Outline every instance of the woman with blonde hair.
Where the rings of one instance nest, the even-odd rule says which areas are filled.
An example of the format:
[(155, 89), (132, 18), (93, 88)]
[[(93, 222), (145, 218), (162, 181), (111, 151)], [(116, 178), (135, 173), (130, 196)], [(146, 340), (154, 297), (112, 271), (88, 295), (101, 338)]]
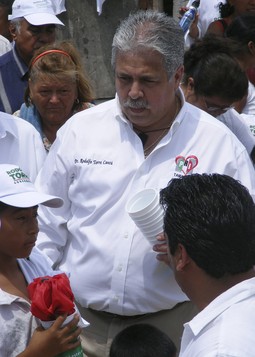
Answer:
[(39, 49), (30, 62), (28, 86), (25, 95), (25, 101), (17, 115), (29, 122), (40, 132), (45, 148), (48, 151), (51, 145), (55, 141), (57, 131), (71, 116), (77, 112), (88, 108), (92, 106), (93, 94), (91, 86), (84, 70), (79, 52), (71, 42), (65, 41), (56, 44), (48, 45)]

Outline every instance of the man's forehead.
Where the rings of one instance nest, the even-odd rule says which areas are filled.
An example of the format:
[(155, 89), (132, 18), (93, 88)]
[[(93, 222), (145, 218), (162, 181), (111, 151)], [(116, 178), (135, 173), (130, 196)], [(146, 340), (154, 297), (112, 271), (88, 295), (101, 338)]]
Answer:
[(56, 27), (56, 25), (54, 24), (38, 25), (33, 25), (29, 23), (27, 24), (29, 24), (29, 28), (34, 28), (39, 29), (37, 28), (41, 29), (48, 28), (55, 29)]
[(44, 28), (51, 29), (55, 29), (56, 27), (56, 25), (54, 24), (48, 24), (38, 25), (34, 25), (30, 23), (24, 18), (25, 19), (22, 19), (21, 23), (23, 26), (24, 27), (31, 30), (36, 29), (46, 29)]

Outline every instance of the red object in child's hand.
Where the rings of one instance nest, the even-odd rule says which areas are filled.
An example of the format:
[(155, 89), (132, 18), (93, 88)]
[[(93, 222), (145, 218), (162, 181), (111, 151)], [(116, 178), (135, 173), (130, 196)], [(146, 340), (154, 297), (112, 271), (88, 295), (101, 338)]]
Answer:
[(58, 316), (66, 314), (70, 315), (75, 312), (74, 301), (74, 296), (71, 289), (69, 279), (66, 274), (62, 273), (54, 276), (46, 276), (37, 278), (33, 280), (33, 282), (28, 285), (28, 289), (29, 297), (31, 301), (31, 313), (36, 317), (43, 321), (50, 321), (55, 320)]

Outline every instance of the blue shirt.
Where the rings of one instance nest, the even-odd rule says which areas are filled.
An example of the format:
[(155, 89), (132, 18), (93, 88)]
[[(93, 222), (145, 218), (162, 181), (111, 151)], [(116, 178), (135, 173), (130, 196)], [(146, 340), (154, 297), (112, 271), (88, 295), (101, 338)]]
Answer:
[(35, 127), (40, 134), (43, 139), (43, 135), (44, 136), (42, 128), (40, 116), (35, 106), (31, 104), (28, 108), (25, 103), (23, 103), (20, 109), (18, 116), (27, 121)]
[(24, 93), (28, 83), (27, 76), (28, 67), (27, 66), (18, 54), (14, 45), (11, 51), (8, 52), (1, 56), (0, 57), (0, 111), (6, 112), (11, 114), (20, 108), (22, 103), (24, 102)]

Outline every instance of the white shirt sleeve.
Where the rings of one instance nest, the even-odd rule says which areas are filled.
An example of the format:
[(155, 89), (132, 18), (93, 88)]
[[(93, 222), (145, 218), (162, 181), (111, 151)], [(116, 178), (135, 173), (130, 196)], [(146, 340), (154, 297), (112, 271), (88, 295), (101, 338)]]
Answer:
[[(67, 158), (64, 163), (61, 156), (61, 154), (58, 149), (61, 141), (61, 129), (57, 138), (51, 148), (43, 167), (36, 180), (35, 185), (40, 191), (49, 192), (49, 194), (53, 194), (60, 197), (64, 200), (64, 204), (61, 208), (53, 209), (55, 213), (52, 217), (52, 208), (51, 210), (51, 214), (48, 214), (49, 207), (40, 205), (38, 211), (38, 219), (40, 230), (38, 237), (40, 237), (40, 249), (47, 251), (47, 255), (51, 261), (55, 268), (58, 262), (62, 260), (62, 256), (64, 249), (68, 243), (68, 234), (67, 223), (72, 215), (71, 208), (71, 204), (68, 195), (71, 178), (67, 177), (68, 169), (66, 166), (68, 165)], [(72, 147), (74, 140), (72, 136), (70, 142), (68, 139), (68, 146)], [(48, 236), (52, 238), (50, 242), (44, 240)], [(49, 217), (51, 217), (49, 222)]]

